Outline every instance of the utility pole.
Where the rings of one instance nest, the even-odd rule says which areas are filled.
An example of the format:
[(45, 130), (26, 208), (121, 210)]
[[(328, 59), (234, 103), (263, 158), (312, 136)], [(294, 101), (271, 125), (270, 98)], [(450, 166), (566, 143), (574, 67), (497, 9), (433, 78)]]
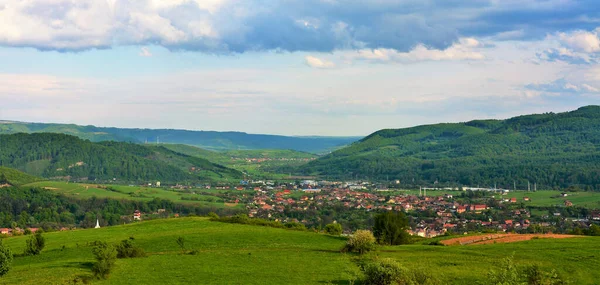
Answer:
[(514, 186), (513, 190), (516, 191), (516, 181), (514, 181), (513, 180)]
[(528, 180), (528, 192), (530, 192), (531, 188), (530, 187), (530, 183)]

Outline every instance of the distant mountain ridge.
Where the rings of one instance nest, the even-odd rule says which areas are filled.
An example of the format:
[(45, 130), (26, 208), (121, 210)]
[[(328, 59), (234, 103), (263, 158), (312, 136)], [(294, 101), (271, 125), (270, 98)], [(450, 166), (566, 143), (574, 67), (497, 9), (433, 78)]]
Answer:
[(322, 157), (302, 167), (299, 172), (303, 174), (316, 174), (330, 177), (359, 179), (400, 180), (403, 185), (456, 185), (511, 188), (527, 189), (537, 183), (538, 189), (576, 187), (600, 190), (600, 106), (587, 106), (574, 111), (556, 114), (552, 113), (520, 116), (504, 120), (478, 120), (462, 123), (427, 125), (409, 128), (380, 130), (349, 146)]
[(209, 162), (208, 160), (175, 152), (160, 146), (152, 146), (122, 142), (103, 142), (95, 143), (69, 135), (48, 133), (38, 133), (32, 134), (18, 133), (9, 135), (0, 135), (0, 166), (17, 169), (29, 174), (47, 178), (65, 178), (69, 177), (73, 180), (95, 180), (106, 181), (115, 179), (124, 182), (150, 182), (159, 181), (176, 183), (181, 182), (193, 182), (219, 180), (230, 180), (234, 181), (242, 177), (242, 172)]
[(326, 153), (340, 148), (357, 140), (362, 137), (319, 137), (309, 136), (303, 137), (272, 135), (250, 134), (239, 132), (196, 131), (167, 129), (142, 129), (84, 126), (69, 124), (30, 123), (7, 121), (0, 121), (0, 134), (27, 133), (59, 133), (71, 135), (94, 142), (107, 141), (114, 141), (144, 143), (153, 143), (186, 144), (217, 151), (230, 150), (277, 149), (286, 149), (314, 153)]

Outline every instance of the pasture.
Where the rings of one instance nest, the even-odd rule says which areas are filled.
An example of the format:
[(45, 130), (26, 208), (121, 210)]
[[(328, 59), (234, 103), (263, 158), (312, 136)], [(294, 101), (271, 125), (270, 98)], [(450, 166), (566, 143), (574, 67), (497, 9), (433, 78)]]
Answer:
[[(38, 187), (54, 191), (61, 194), (82, 199), (94, 197), (100, 198), (123, 199), (143, 201), (149, 201), (156, 198), (168, 200), (179, 203), (192, 205), (218, 207), (226, 207), (225, 202), (222, 198), (211, 195), (197, 194), (193, 191), (185, 191), (162, 188), (156, 188), (136, 186), (112, 185), (87, 184), (79, 183), (71, 183), (52, 181), (44, 181), (26, 184), (25, 187)], [(215, 193), (221, 193), (224, 191), (199, 189), (196, 191), (210, 194)], [(234, 207), (243, 208), (244, 204), (239, 204)]]
[[(204, 218), (179, 218), (175, 219), (156, 220), (105, 228), (46, 233), (47, 246), (40, 256), (26, 257), (16, 257), (11, 271), (0, 279), (0, 284), (67, 284), (79, 277), (90, 276), (90, 267), (93, 261), (91, 250), (87, 243), (97, 240), (116, 242), (130, 237), (148, 253), (148, 257), (132, 259), (118, 259), (115, 270), (107, 281), (93, 281), (93, 284), (317, 284), (346, 284), (358, 276), (358, 268), (355, 262), (357, 255), (339, 253), (345, 242), (344, 238), (315, 233), (246, 225), (212, 222)], [(600, 271), (596, 270), (600, 264), (600, 237), (582, 237), (562, 239), (537, 239), (515, 243), (462, 246), (447, 246), (413, 245), (380, 247), (366, 257), (373, 258), (389, 257), (397, 260), (407, 268), (424, 270), (437, 277), (445, 284), (485, 284), (487, 272), (499, 264), (502, 258), (513, 255), (517, 265), (537, 264), (549, 269), (555, 269), (575, 284), (593, 284), (600, 279)], [(27, 236), (6, 238), (5, 244), (18, 253), (23, 251)], [(184, 254), (175, 242), (178, 236), (184, 237), (186, 250), (199, 250), (197, 255)]]

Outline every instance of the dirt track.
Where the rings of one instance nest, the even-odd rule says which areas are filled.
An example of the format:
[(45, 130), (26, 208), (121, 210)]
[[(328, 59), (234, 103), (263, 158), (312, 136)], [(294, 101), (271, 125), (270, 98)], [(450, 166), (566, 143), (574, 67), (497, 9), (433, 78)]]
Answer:
[(490, 234), (486, 235), (483, 235), (460, 237), (440, 241), (445, 245), (475, 245), (497, 243), (507, 243), (523, 241), (529, 240), (535, 238), (565, 238), (582, 237), (580, 236), (573, 235), (553, 234)]

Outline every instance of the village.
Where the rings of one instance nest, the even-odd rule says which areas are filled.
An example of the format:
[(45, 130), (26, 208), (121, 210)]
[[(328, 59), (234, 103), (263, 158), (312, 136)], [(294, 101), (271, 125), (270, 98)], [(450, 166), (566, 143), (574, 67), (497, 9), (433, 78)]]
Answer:
[[(592, 222), (600, 221), (600, 211), (590, 211), (587, 217), (573, 214), (573, 203), (567, 200), (559, 207), (548, 209), (541, 213), (537, 208), (535, 214), (531, 214), (530, 198), (526, 196), (519, 199), (511, 196), (511, 191), (503, 189), (471, 188), (462, 189), (454, 188), (427, 188), (423, 187), (419, 190), (407, 190), (391, 189), (366, 182), (336, 182), (305, 180), (300, 182), (280, 185), (267, 181), (249, 181), (233, 189), (241, 194), (229, 196), (230, 203), (242, 203), (246, 205), (248, 216), (288, 222), (299, 222), (311, 227), (328, 221), (323, 217), (334, 211), (333, 219), (342, 219), (350, 213), (355, 217), (363, 217), (367, 226), (372, 212), (385, 211), (404, 211), (411, 219), (411, 234), (423, 237), (433, 237), (449, 233), (465, 233), (476, 231), (533, 233), (560, 232), (576, 227), (588, 228)], [(346, 229), (350, 232), (354, 228), (350, 226)], [(217, 186), (225, 190), (228, 186)], [(567, 192), (559, 195), (568, 196)], [(344, 221), (333, 221), (344, 224)], [(248, 194), (251, 189), (254, 194)]]

